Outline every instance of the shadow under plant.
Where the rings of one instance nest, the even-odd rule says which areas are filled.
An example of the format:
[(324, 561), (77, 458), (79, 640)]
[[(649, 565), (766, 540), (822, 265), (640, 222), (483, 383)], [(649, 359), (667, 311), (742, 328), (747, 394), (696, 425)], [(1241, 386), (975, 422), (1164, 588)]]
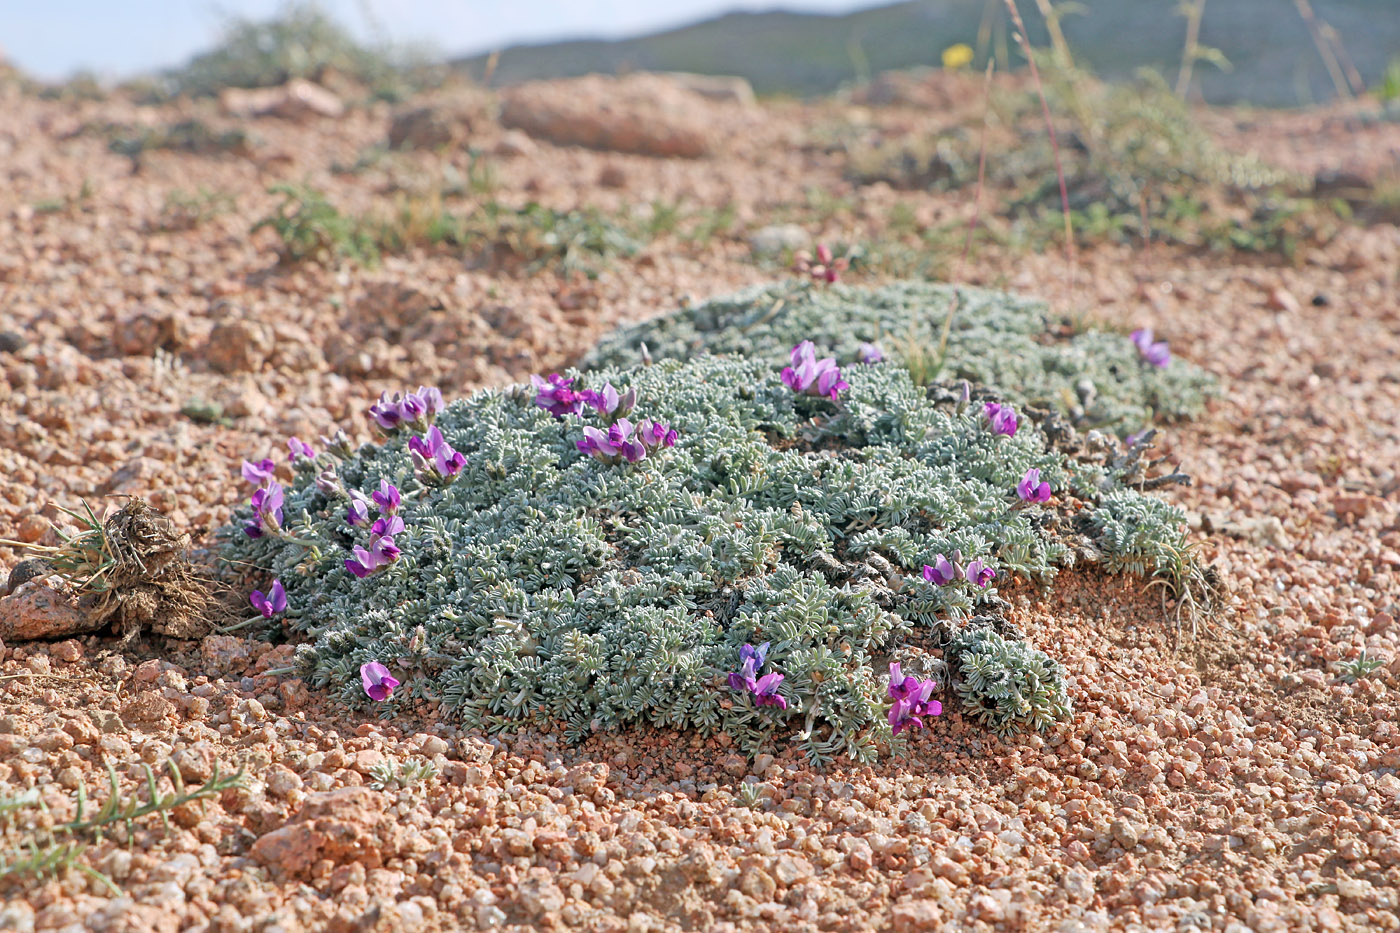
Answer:
[[(1018, 576), (1050, 584), (1059, 569), (1081, 560), (1149, 571), (1160, 564), (1152, 550), (1180, 544), (1182, 515), (1130, 486), (1135, 460), (1111, 441), (1073, 458), (1030, 417), (982, 397), (972, 402), (916, 385), (902, 365), (800, 360), (786, 373), (759, 347), (757, 358), (715, 356), (596, 371), (530, 387), (491, 390), (387, 425), (383, 442), (298, 459), (295, 483), (276, 492), (277, 520), (266, 520), (272, 490), (265, 486), (224, 535), (231, 566), (256, 566), (285, 584), (285, 623), (309, 639), (297, 654), (297, 669), (316, 686), (338, 688), (348, 704), (364, 703), (360, 672), (372, 697), (430, 699), (475, 727), (561, 726), (572, 739), (638, 722), (730, 735), (750, 755), (781, 741), (796, 741), (816, 763), (843, 754), (867, 761), (891, 741), (899, 707), (937, 714), (930, 695), (910, 700), (883, 677), (892, 662), (948, 682), (969, 712), (1000, 733), (1048, 726), (1071, 709), (1061, 669), (1008, 624), (994, 583)], [(984, 313), (1026, 314), (1019, 302), (985, 295)], [(1092, 535), (1134, 521), (1134, 534)], [(1131, 565), (1117, 549), (1125, 540), (1135, 549)]]

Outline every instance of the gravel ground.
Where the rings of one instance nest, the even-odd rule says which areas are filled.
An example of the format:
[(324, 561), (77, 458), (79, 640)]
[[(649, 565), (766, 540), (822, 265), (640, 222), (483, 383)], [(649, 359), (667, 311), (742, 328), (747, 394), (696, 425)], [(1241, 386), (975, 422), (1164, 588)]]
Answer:
[[(1023, 585), (1006, 588), (1015, 622), (1067, 668), (1077, 714), (1054, 733), (1002, 741), (948, 713), (877, 765), (813, 769), (789, 750), (749, 761), (717, 741), (643, 729), (571, 746), (553, 732), (490, 738), (460, 731), (425, 707), (382, 720), (355, 717), (284, 675), (291, 649), (217, 634), (197, 642), (88, 638), (0, 647), (0, 798), (36, 787), (56, 821), (72, 818), (79, 785), (103, 797), (108, 763), (127, 794), (170, 757), (191, 786), (243, 766), (248, 785), (136, 827), (128, 844), (108, 837), (83, 857), (120, 885), (120, 897), (84, 875), (1, 887), (0, 929), (147, 931), (536, 929), (645, 930), (1392, 930), (1400, 928), (1400, 474), (1400, 228), (1349, 228), (1291, 263), (1108, 246), (1083, 251), (1074, 269), (1057, 257), (981, 251), (962, 267), (965, 280), (1040, 294), (1070, 315), (1126, 327), (1150, 323), (1179, 353), (1220, 375), (1224, 392), (1200, 421), (1164, 432), (1163, 449), (1196, 483), (1166, 493), (1188, 510), (1201, 555), (1225, 580), (1225, 603), (1194, 640), (1173, 638), (1172, 608), (1138, 582), (1077, 572), (1048, 593)], [(807, 141), (845, 120), (909, 128), (928, 115), (827, 103), (722, 109), (720, 154), (697, 160), (659, 159), (533, 144), (523, 155), (493, 157), (501, 201), (644, 211), (655, 202), (735, 208), (735, 232), (703, 244), (665, 235), (592, 281), (504, 274), (448, 253), (411, 252), (369, 268), (278, 267), (273, 235), (248, 229), (272, 209), (271, 182), (308, 179), (345, 207), (365, 209), (466, 166), (465, 154), (395, 154), (359, 175), (333, 173), (385, 137), (388, 108), (354, 109), (338, 120), (248, 122), (261, 143), (248, 155), (146, 154), (138, 168), (82, 127), (220, 118), (213, 106), (41, 101), (9, 93), (0, 144), (6, 181), (0, 196), (0, 500), (0, 537), (41, 541), (58, 504), (139, 493), (198, 537), (227, 519), (240, 459), (274, 455), (287, 434), (313, 438), (337, 425), (368, 438), (362, 411), (379, 390), (436, 381), (449, 396), (567, 364), (610, 326), (774, 275), (751, 260), (741, 233), (796, 218), (815, 236), (868, 235), (900, 200), (924, 223), (966, 215), (967, 195), (905, 194), (874, 185), (846, 209), (818, 211), (806, 189), (850, 197), (838, 157)], [(173, 189), (227, 194), (230, 208), (188, 230), (160, 230), (162, 206)], [(1332, 116), (1317, 114), (1308, 168), (1369, 166)], [(415, 757), (434, 760), (441, 776), (407, 788), (371, 789), (376, 764)], [(1385, 666), (1350, 685), (1335, 666), (1364, 649)], [(199, 424), (180, 413), (193, 399), (222, 405), (226, 424)], [(496, 152), (504, 131), (477, 120), (471, 145)], [(1269, 116), (1255, 113), (1232, 144), (1267, 138)], [(1370, 128), (1366, 152), (1394, 152), (1396, 133)], [(6, 572), (21, 554), (0, 546)]]

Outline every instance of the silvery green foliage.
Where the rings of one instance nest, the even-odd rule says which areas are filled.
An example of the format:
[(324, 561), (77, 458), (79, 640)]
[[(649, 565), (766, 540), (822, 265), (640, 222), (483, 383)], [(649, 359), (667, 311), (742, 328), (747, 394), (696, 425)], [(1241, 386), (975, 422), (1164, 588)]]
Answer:
[(854, 363), (861, 341), (878, 342), (888, 358), (897, 360), (913, 346), (933, 355), (955, 293), (959, 300), (941, 380), (965, 379), (989, 388), (1015, 404), (1058, 409), (1082, 427), (1102, 426), (1126, 435), (1156, 420), (1185, 418), (1197, 414), (1214, 383), (1208, 373), (1178, 358), (1163, 370), (1144, 364), (1127, 336), (1097, 330), (1061, 337), (1051, 327), (1048, 308), (1043, 302), (981, 289), (916, 282), (897, 282), (874, 288), (840, 286), (816, 287), (804, 283), (789, 282), (750, 289), (619, 330), (602, 340), (583, 362), (583, 369), (607, 365), (633, 365), (641, 360), (644, 343), (653, 359), (689, 358), (702, 353), (743, 355), (785, 365), (791, 347), (808, 338), (843, 364)]
[(962, 628), (954, 637), (948, 649), (958, 672), (953, 682), (954, 690), (967, 713), (986, 727), (1000, 735), (1010, 735), (1028, 727), (1043, 731), (1059, 719), (1068, 717), (1073, 711), (1061, 666), (1027, 642), (1006, 639), (988, 626), (971, 625)]
[[(446, 488), (422, 488), (413, 477), (405, 434), (365, 446), (335, 468), (346, 488), (370, 491), (385, 477), (403, 489), (401, 559), (362, 581), (347, 573), (343, 560), (364, 535), (344, 522), (345, 499), (330, 499), (313, 481), (333, 458), (303, 461), (286, 494), (286, 526), (297, 541), (242, 535), (240, 514), (226, 531), (225, 558), (278, 576), (288, 592), (288, 623), (310, 639), (298, 654), (299, 669), (315, 686), (337, 689), (350, 704), (366, 704), (356, 670), (370, 659), (387, 663), (404, 684), (398, 694), (438, 700), (469, 725), (503, 730), (529, 722), (561, 723), (573, 739), (635, 722), (729, 734), (750, 754), (792, 734), (817, 762), (843, 752), (867, 760), (884, 730), (883, 666), (889, 652), (917, 626), (943, 627), (991, 604), (996, 588), (927, 585), (919, 572), (938, 552), (987, 557), (1002, 575), (1048, 580), (1070, 553), (1050, 512), (1013, 508), (1015, 482), (1034, 466), (1058, 489), (1066, 485), (1066, 463), (1028, 420), (1014, 437), (995, 436), (976, 407), (960, 415), (936, 404), (898, 366), (850, 366), (841, 404), (791, 393), (768, 361), (706, 357), (583, 375), (575, 387), (637, 388), (638, 415), (669, 422), (681, 432), (678, 443), (633, 467), (601, 463), (574, 448), (589, 417), (557, 419), (533, 404), (529, 389), (488, 390), (449, 404), (436, 423), (468, 464)], [(724, 683), (744, 644), (768, 642), (789, 708), (759, 707)]]
[(1090, 515), (1090, 522), (1104, 556), (1105, 567), (1114, 572), (1127, 572), (1146, 577), (1159, 576), (1178, 582), (1185, 580), (1189, 556), (1189, 544), (1185, 529), (1185, 517), (1180, 509), (1162, 500), (1139, 494), (1130, 489), (1118, 489), (1105, 494), (1097, 507)]

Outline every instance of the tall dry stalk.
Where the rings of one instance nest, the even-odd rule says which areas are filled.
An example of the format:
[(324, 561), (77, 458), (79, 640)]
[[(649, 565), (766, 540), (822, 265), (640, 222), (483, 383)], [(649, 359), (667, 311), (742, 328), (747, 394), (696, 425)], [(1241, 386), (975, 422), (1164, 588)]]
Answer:
[(1084, 8), (1079, 4), (1071, 2), (1063, 2), (1058, 7), (1049, 0), (1036, 0), (1037, 6), (1046, 24), (1056, 62), (1061, 69), (1069, 73), (1074, 69), (1074, 62), (1069, 46), (1060, 24), (1065, 14), (1084, 12)]
[(1203, 17), (1206, 0), (1186, 0), (1179, 8), (1187, 20), (1187, 33), (1175, 90), (1176, 95), (1184, 100), (1188, 93), (1194, 65), (1198, 54), (1200, 28)]
[(1308, 0), (1295, 0), (1295, 4), (1310, 33), (1337, 92), (1338, 97), (1348, 101), (1354, 97), (1353, 92), (1347, 81), (1333, 45), (1328, 41), (1328, 31), (1335, 37), (1335, 31), (1317, 18)]

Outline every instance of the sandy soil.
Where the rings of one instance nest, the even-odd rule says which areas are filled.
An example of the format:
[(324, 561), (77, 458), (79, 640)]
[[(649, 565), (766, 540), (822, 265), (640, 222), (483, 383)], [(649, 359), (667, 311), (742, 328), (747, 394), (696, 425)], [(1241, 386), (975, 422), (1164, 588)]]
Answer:
[[(247, 787), (137, 826), (128, 845), (108, 837), (83, 857), (121, 886), (120, 897), (85, 875), (4, 884), (0, 929), (214, 931), (517, 929), (676, 930), (1394, 930), (1400, 922), (1400, 279), (1400, 228), (1350, 227), (1292, 262), (1103, 245), (1083, 252), (1074, 270), (1057, 257), (978, 252), (962, 269), (965, 280), (1042, 294), (1066, 313), (1120, 325), (1152, 324), (1179, 354), (1220, 375), (1224, 392), (1200, 421), (1164, 432), (1164, 447), (1197, 481), (1167, 493), (1189, 511), (1201, 555), (1226, 581), (1226, 603), (1196, 639), (1173, 640), (1170, 608), (1139, 582), (1080, 574), (1048, 592), (1012, 587), (1015, 621), (1068, 668), (1077, 714), (1056, 732), (1001, 742), (950, 712), (878, 766), (812, 767), (782, 748), (751, 763), (716, 741), (640, 730), (569, 746), (558, 733), (491, 737), (462, 732), (427, 708), (380, 720), (351, 715), (297, 679), (266, 673), (286, 664), (291, 649), (217, 635), (195, 642), (98, 637), (0, 647), (0, 798), (37, 787), (55, 820), (70, 819), (80, 783), (101, 799), (110, 763), (124, 791), (141, 797), (142, 765), (173, 759), (190, 785), (242, 766)], [(398, 154), (359, 174), (334, 173), (383, 139), (390, 116), (383, 104), (332, 120), (247, 122), (261, 142), (249, 156), (149, 152), (137, 170), (84, 126), (220, 118), (214, 106), (42, 101), (10, 95), (0, 131), (0, 372), (0, 536), (40, 541), (58, 504), (142, 494), (199, 538), (227, 519), (241, 458), (281, 457), (287, 435), (370, 434), (362, 412), (381, 389), (437, 382), (448, 396), (567, 364), (609, 327), (775, 274), (752, 261), (743, 233), (796, 218), (815, 236), (868, 236), (901, 200), (925, 223), (967, 214), (969, 197), (863, 189), (849, 209), (815, 211), (805, 190), (852, 197), (837, 156), (810, 142), (816, 129), (856, 118), (911, 125), (923, 116), (828, 103), (725, 110), (720, 154), (695, 161), (536, 145), (525, 155), (492, 157), (501, 201), (644, 211), (654, 202), (736, 207), (734, 233), (700, 245), (667, 235), (592, 281), (505, 274), (459, 255), (418, 251), (370, 267), (277, 266), (275, 237), (248, 229), (274, 205), (269, 183), (307, 179), (353, 210), (392, 204), (396, 192), (432, 189), (463, 152)], [(1397, 149), (1394, 125), (1357, 144), (1329, 114), (1280, 116), (1286, 134), (1259, 113), (1211, 124), (1238, 146), (1311, 134), (1295, 169), (1376, 167)], [(160, 230), (163, 203), (174, 189), (227, 194), (229, 209), (187, 230)], [(418, 755), (438, 762), (442, 776), (425, 785), (380, 791), (367, 787), (377, 763)], [(1363, 649), (1386, 664), (1351, 685), (1335, 666)], [(193, 399), (222, 405), (228, 424), (199, 424), (180, 413)], [(490, 154), (503, 130), (481, 122), (470, 142)], [(22, 555), (0, 546), (5, 571)]]

